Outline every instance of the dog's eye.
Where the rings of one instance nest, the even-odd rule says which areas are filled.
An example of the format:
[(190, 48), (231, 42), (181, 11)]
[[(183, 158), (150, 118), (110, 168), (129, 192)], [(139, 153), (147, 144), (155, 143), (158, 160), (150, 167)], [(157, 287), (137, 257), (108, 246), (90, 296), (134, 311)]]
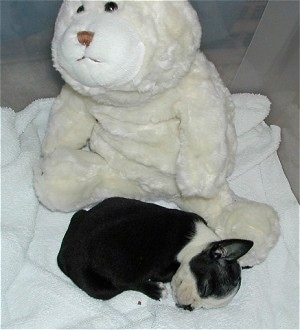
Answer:
[(77, 12), (78, 13), (85, 11), (84, 10), (84, 6), (82, 5), (78, 7)]
[(117, 10), (118, 9), (118, 5), (114, 2), (107, 2), (105, 5), (105, 11), (108, 12), (112, 12)]

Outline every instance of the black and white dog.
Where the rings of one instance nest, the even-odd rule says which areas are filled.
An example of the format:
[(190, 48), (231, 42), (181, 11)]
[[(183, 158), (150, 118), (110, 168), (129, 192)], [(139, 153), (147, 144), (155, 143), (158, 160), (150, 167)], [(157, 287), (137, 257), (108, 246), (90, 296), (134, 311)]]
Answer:
[(253, 241), (237, 239), (222, 240), (210, 229), (206, 226), (206, 222), (198, 215), (174, 209), (169, 209), (153, 204), (130, 199), (115, 197), (105, 200), (88, 211), (82, 210), (74, 214), (64, 238), (58, 256), (58, 264), (62, 271), (73, 280), (73, 282), (92, 297), (105, 300), (109, 299), (126, 290), (134, 290), (139, 291), (154, 299), (159, 299), (165, 297), (167, 292), (164, 282), (170, 282), (177, 306), (192, 310), (196, 308), (212, 308), (224, 306), (232, 299), (239, 289), (241, 281), (241, 268), (237, 260), (251, 249)]

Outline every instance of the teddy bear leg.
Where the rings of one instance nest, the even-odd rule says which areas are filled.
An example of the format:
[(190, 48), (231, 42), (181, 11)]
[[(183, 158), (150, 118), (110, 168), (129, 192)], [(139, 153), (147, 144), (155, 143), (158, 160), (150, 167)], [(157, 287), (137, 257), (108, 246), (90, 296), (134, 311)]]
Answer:
[(260, 203), (240, 198), (234, 195), (228, 187), (223, 187), (215, 197), (210, 199), (196, 198), (190, 199), (184, 199), (178, 202), (178, 206), (187, 211), (194, 212), (200, 215), (206, 220), (208, 224), (222, 239), (231, 238), (239, 238), (251, 240), (255, 243), (250, 251), (239, 260), (241, 266), (253, 266), (260, 263), (265, 260), (269, 252), (277, 242), (280, 232), (278, 215), (273, 208), (265, 204)]
[(35, 169), (34, 186), (38, 197), (42, 204), (51, 210), (68, 212), (77, 210), (94, 204), (106, 198), (118, 195), (132, 197), (142, 195), (137, 186), (127, 180), (122, 178), (115, 173), (99, 155), (87, 151), (79, 150), (73, 150), (66, 148), (59, 148), (47, 157), (43, 159), (40, 167)]

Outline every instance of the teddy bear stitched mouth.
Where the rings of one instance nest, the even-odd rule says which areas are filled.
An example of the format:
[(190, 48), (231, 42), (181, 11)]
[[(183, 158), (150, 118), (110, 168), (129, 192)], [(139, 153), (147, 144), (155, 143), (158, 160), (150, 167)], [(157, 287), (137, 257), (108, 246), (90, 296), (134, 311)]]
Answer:
[(102, 61), (94, 59), (89, 57), (84, 56), (81, 58), (77, 59), (77, 61), (80, 61), (86, 59), (90, 60), (97, 63), (102, 63)]

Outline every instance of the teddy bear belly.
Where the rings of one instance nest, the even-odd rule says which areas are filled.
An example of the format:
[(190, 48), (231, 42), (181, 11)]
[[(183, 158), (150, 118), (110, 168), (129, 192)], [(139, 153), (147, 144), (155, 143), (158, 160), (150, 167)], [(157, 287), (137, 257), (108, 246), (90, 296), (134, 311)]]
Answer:
[(176, 161), (179, 149), (178, 128), (179, 122), (176, 118), (165, 122), (155, 123), (149, 123), (145, 125), (139, 125), (110, 119), (109, 123), (103, 121), (95, 126), (90, 141), (90, 149), (104, 158), (108, 164), (124, 178), (135, 181), (145, 190), (162, 192), (176, 194), (177, 190), (175, 179)]

